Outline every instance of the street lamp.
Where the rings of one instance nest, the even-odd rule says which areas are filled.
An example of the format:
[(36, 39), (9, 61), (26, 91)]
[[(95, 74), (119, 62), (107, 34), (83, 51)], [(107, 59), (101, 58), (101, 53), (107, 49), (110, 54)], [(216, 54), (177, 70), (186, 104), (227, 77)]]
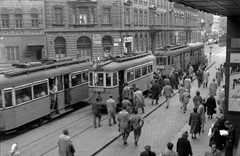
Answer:
[(213, 46), (209, 46), (210, 51), (209, 56), (209, 62), (211, 62), (211, 58)]

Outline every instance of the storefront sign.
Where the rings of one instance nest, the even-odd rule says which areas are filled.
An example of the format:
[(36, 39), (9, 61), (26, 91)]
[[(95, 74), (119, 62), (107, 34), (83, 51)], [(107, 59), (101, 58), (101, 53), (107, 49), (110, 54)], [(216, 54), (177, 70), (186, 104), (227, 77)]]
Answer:
[(240, 63), (240, 52), (238, 53), (231, 53), (230, 56), (230, 63)]
[(230, 74), (229, 81), (229, 96), (228, 107), (228, 111), (235, 111), (240, 112), (240, 72), (238, 71), (232, 70), (234, 71)]
[(124, 42), (133, 42), (133, 37), (124, 37)]

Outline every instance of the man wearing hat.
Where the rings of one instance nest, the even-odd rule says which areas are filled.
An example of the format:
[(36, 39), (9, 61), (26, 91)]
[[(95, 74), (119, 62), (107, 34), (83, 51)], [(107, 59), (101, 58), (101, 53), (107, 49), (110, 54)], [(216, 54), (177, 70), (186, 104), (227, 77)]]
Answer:
[(189, 99), (191, 98), (190, 92), (187, 88), (184, 93), (182, 95), (182, 100), (184, 112), (185, 113), (187, 109), (187, 104), (189, 103)]
[(225, 123), (225, 125), (228, 129), (228, 134), (226, 136), (226, 143), (225, 156), (233, 156), (233, 148), (235, 144), (235, 134), (236, 132), (233, 126), (229, 121), (225, 121), (224, 125)]
[(147, 145), (144, 147), (145, 151), (141, 152), (140, 156), (156, 156), (156, 153), (152, 151), (151, 150), (151, 146), (149, 145)]
[(178, 139), (177, 144), (177, 151), (179, 155), (180, 156), (191, 156), (193, 155), (191, 145), (189, 140), (188, 139), (188, 133), (186, 130), (182, 135), (182, 137)]

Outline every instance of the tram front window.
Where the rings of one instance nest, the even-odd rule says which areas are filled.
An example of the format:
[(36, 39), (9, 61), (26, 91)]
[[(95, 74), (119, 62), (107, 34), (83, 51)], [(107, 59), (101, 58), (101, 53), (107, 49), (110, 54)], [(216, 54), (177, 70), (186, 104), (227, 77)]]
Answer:
[(106, 86), (111, 86), (111, 73), (106, 73)]
[(88, 72), (86, 71), (87, 72), (83, 72), (82, 75), (82, 81), (83, 83), (87, 83), (88, 81)]
[(134, 80), (134, 71), (133, 70), (129, 70), (128, 72), (127, 70), (127, 80), (128, 82)]
[(113, 73), (113, 86), (116, 86), (118, 81), (117, 77), (117, 73)]
[(167, 63), (167, 58), (165, 57), (157, 57), (157, 65), (166, 65)]
[(71, 79), (72, 77), (72, 85), (73, 87), (78, 85), (82, 84), (82, 74), (80, 73), (76, 73), (78, 74), (72, 74)]
[(103, 86), (104, 82), (104, 77), (103, 73), (96, 73), (95, 76), (95, 86)]
[(13, 106), (12, 105), (12, 91), (10, 90), (4, 91), (5, 93), (4, 92), (5, 106), (6, 108), (9, 107)]

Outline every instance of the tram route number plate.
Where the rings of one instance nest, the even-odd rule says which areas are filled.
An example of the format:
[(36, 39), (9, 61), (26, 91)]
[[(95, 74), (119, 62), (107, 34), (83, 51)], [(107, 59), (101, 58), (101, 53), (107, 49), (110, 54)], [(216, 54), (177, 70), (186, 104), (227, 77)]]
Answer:
[(157, 65), (156, 68), (162, 69), (166, 68), (162, 65)]
[(104, 92), (104, 88), (93, 88), (93, 91), (96, 92)]

